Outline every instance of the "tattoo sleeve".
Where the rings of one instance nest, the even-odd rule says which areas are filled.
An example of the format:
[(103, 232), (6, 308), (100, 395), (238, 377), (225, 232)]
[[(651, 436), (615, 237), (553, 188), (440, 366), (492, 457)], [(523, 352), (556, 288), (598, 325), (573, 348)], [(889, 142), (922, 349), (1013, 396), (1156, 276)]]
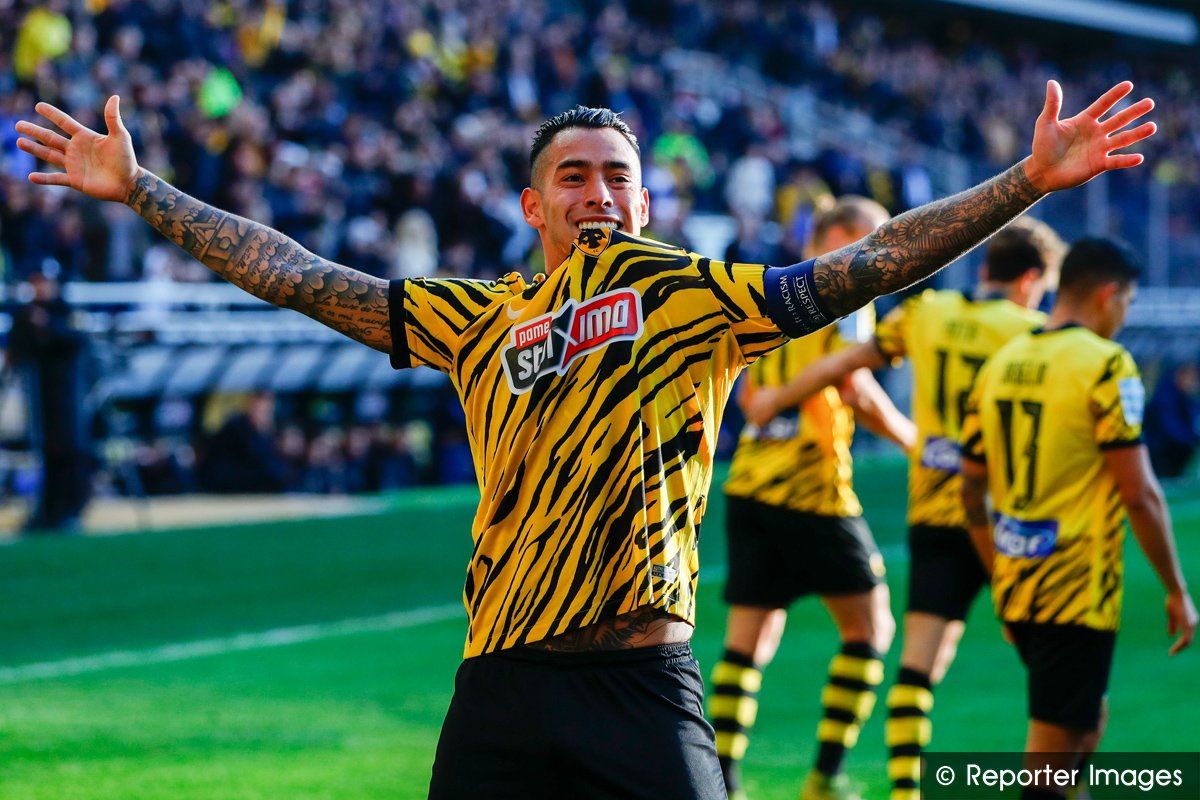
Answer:
[(844, 316), (880, 296), (897, 291), (931, 275), (978, 245), (1030, 207), (1043, 196), (1029, 180), (1022, 162), (1001, 174), (971, 189), (901, 214), (858, 242), (818, 258), (813, 268), (813, 280), (817, 291), (834, 316)]
[(316, 256), (276, 230), (199, 202), (146, 170), (141, 170), (124, 202), (170, 240), (221, 277), (253, 295), (281, 307), (294, 309), (349, 337), (384, 352), (391, 352), (387, 290), (387, 282)]

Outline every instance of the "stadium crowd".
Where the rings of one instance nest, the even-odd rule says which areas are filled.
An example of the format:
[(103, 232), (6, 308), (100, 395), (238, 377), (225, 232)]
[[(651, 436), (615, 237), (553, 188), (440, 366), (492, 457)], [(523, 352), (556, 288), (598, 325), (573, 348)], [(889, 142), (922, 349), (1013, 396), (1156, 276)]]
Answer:
[[(655, 200), (652, 234), (679, 241), (681, 221), (694, 210), (730, 213), (742, 220), (743, 239), (757, 241), (756, 258), (794, 256), (814, 203), (834, 192), (872, 196), (894, 213), (930, 199), (933, 178), (919, 156), (921, 146), (959, 153), (992, 167), (1013, 163), (1028, 145), (1013, 121), (1035, 117), (1047, 75), (1066, 75), (1068, 92), (1086, 97), (1127, 76), (1159, 101), (1160, 135), (1149, 153), (1157, 178), (1175, 184), (1200, 183), (1200, 117), (1194, 73), (1183, 63), (1149, 58), (1127, 63), (1063, 49), (993, 47), (983, 32), (960, 22), (941, 30), (848, 4), (727, 2), (684, 0), (656, 4), (588, 3), (569, 10), (544, 2), (446, 0), (382, 4), (361, 0), (285, 3), (95, 0), (82, 5), (53, 0), (0, 10), (0, 37), (16, 44), (0, 64), (4, 210), (0, 230), (9, 283), (52, 264), (70, 280), (210, 280), (210, 273), (158, 242), (129, 215), (59, 193), (30, 191), (28, 155), (15, 150), (12, 126), (39, 99), (55, 102), (91, 124), (108, 94), (126, 97), (127, 123), (147, 166), (196, 196), (275, 227), (321, 253), (376, 275), (492, 275), (527, 264), (535, 241), (517, 206), (532, 125), (548, 114), (579, 102), (622, 110), (651, 156), (646, 182)], [(801, 85), (829, 103), (864, 110), (907, 142), (891, 164), (846, 148), (807, 153), (775, 104), (758, 103), (755, 88), (727, 79), (745, 69), (762, 76), (775, 96)], [(687, 43), (728, 68), (696, 76), (667, 41)], [(1186, 230), (1197, 226), (1185, 203), (1174, 222)]]
[[(32, 158), (14, 147), (13, 125), (40, 99), (58, 104), (94, 127), (105, 96), (118, 92), (144, 165), (191, 194), (280, 230), (316, 252), (380, 277), (443, 275), (492, 277), (512, 269), (540, 270), (535, 235), (522, 219), (517, 195), (526, 182), (529, 135), (543, 116), (577, 103), (620, 109), (642, 141), (653, 211), (649, 236), (689, 245), (682, 223), (693, 213), (725, 214), (737, 221), (725, 260), (773, 263), (798, 262), (814, 211), (848, 191), (874, 198), (895, 214), (948, 190), (923, 155), (938, 151), (963, 155), (988, 172), (1015, 161), (1028, 145), (1014, 121), (1036, 117), (1046, 76), (1064, 76), (1071, 96), (1093, 95), (1117, 78), (1131, 77), (1160, 103), (1155, 118), (1163, 133), (1148, 148), (1153, 167), (1120, 179), (1200, 185), (1200, 117), (1195, 73), (1179, 60), (1095, 61), (1092, 52), (994, 44), (983, 29), (898, 15), (855, 3), (682, 0), (650, 4), (581, 1), (568, 8), (547, 2), (440, 0), (382, 4), (361, 0), (250, 3), (243, 0), (91, 0), (0, 3), (0, 38), (15, 45), (0, 52), (0, 241), (6, 284), (43, 272), (71, 281), (210, 281), (214, 276), (121, 208), (27, 184)], [(364, 434), (352, 427), (318, 426), (288, 411), (271, 446), (295, 463), (278, 473), (284, 490), (343, 491), (473, 479), (455, 431), (435, 431), (430, 467), (414, 469), (403, 452), (371, 482), (356, 478)], [(783, 98), (796, 90), (815, 94), (820, 102), (866, 113), (901, 142), (888, 160), (850, 145), (814, 147), (794, 130)], [(149, 491), (213, 487), (203, 474), (204, 433), (152, 431), (128, 450)], [(1172, 236), (1200, 238), (1200, 204), (1177, 203), (1172, 210)], [(404, 435), (372, 428), (368, 450), (381, 454)], [(687, 50), (723, 67), (699, 71)], [(1119, 204), (1141, 196), (1134, 192), (1112, 198)]]

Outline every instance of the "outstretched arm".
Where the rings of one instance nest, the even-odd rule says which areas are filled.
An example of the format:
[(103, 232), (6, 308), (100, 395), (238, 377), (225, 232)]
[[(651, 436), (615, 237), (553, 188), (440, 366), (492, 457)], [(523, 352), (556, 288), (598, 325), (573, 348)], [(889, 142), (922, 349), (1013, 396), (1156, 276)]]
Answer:
[(851, 346), (815, 361), (783, 387), (761, 387), (749, 397), (742, 407), (748, 421), (761, 426), (765, 425), (783, 409), (798, 406), (814, 394), (827, 386), (840, 386), (858, 370), (863, 368), (876, 369), (884, 366), (885, 362), (873, 340)]
[(1049, 81), (1045, 105), (1036, 123), (1031, 155), (1003, 173), (971, 189), (901, 214), (854, 244), (815, 259), (811, 280), (831, 315), (838, 317), (854, 311), (881, 295), (892, 293), (927, 277), (974, 248), (1050, 192), (1078, 186), (1106, 171), (1131, 167), (1142, 163), (1142, 155), (1114, 153), (1154, 134), (1155, 124), (1148, 122), (1127, 130), (1127, 126), (1154, 108), (1148, 97), (1101, 121), (1102, 117), (1133, 90), (1129, 81), (1114, 86), (1074, 118), (1059, 120), (1063, 94), (1057, 82)]
[(94, 198), (124, 202), (163, 235), (226, 280), (248, 292), (275, 305), (294, 309), (356, 340), (387, 353), (391, 350), (386, 281), (318, 257), (278, 231), (200, 202), (137, 165), (130, 136), (120, 118), (118, 97), (112, 96), (104, 109), (109, 134), (103, 137), (48, 103), (39, 103), (35, 109), (63, 131), (67, 137), (28, 122), (18, 122), (19, 147), (65, 172), (31, 173), (30, 180), (37, 184), (69, 186)]

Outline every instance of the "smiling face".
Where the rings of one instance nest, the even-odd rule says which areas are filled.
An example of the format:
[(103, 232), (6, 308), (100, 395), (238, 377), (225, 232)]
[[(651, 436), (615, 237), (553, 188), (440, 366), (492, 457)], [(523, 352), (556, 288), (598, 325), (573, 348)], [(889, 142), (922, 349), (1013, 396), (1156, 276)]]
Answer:
[(641, 170), (638, 154), (621, 133), (614, 129), (576, 127), (562, 130), (539, 155), (533, 166), (533, 186), (524, 190), (521, 197), (522, 209), (527, 223), (538, 231), (545, 254), (548, 271), (554, 271), (570, 254), (571, 246), (581, 230), (592, 227), (616, 228), (637, 236), (649, 220), (649, 197), (641, 182)]

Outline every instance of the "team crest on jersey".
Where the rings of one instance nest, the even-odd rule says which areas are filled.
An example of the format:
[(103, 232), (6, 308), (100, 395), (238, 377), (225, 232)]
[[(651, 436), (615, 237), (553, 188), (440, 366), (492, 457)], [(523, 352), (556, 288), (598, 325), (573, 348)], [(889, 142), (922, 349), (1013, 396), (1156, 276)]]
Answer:
[(577, 245), (585, 254), (596, 256), (603, 252), (609, 243), (611, 233), (608, 229), (602, 228), (588, 228), (580, 231), (577, 241)]
[(503, 367), (511, 389), (516, 394), (528, 392), (540, 377), (551, 374), (563, 374), (575, 359), (617, 341), (636, 340), (643, 333), (643, 320), (639, 293), (632, 289), (624, 288), (603, 294), (580, 303), (572, 299), (559, 309), (513, 328), (510, 334), (510, 343), (501, 353)]

